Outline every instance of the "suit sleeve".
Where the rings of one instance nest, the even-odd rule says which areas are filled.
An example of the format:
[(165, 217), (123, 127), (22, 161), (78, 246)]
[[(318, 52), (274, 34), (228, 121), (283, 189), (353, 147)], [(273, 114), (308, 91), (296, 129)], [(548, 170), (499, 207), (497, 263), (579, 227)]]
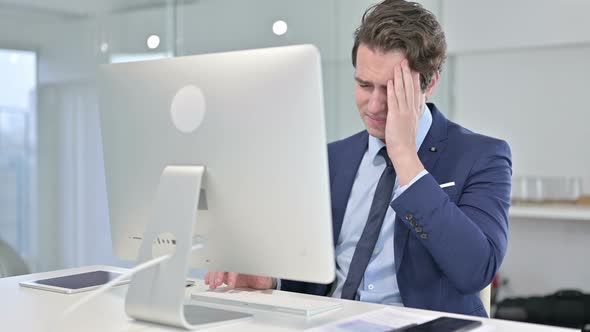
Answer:
[(430, 173), (422, 177), (392, 202), (391, 206), (399, 217), (396, 221), (411, 229), (418, 227), (422, 229), (420, 233), (412, 231), (410, 236), (415, 236), (427, 249), (441, 270), (458, 290), (466, 294), (478, 292), (490, 283), (500, 266), (506, 251), (508, 235), (508, 211), (510, 204), (511, 178), (511, 153), (507, 143), (503, 141), (494, 141), (479, 159), (475, 161), (465, 181), (457, 203), (453, 203)]

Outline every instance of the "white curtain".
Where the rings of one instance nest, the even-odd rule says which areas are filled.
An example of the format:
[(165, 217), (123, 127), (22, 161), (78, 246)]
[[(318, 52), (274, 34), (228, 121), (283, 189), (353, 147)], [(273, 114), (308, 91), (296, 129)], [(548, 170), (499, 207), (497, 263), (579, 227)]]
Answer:
[(116, 262), (112, 253), (106, 196), (96, 88), (93, 82), (70, 82), (63, 84), (41, 86), (39, 104), (39, 148), (40, 152), (39, 179), (39, 210), (43, 225), (39, 229), (40, 269), (45, 270), (95, 264), (112, 264)]

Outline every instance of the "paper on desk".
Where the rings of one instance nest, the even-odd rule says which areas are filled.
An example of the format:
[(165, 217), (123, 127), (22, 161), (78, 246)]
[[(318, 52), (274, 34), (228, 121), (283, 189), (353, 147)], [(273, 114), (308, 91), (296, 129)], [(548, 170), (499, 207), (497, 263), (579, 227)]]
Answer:
[(422, 323), (437, 317), (419, 315), (405, 312), (392, 308), (384, 308), (363, 314), (308, 330), (310, 332), (332, 332), (355, 331), (380, 332), (388, 331), (394, 328), (398, 328), (413, 323)]
[[(373, 311), (346, 319), (307, 330), (309, 332), (346, 332), (350, 331), (383, 332), (387, 331), (414, 323), (422, 323), (440, 317), (436, 315), (422, 315), (413, 313), (409, 313), (395, 308), (385, 308)], [(488, 325), (484, 325), (471, 331), (475, 332), (493, 331), (493, 327)]]

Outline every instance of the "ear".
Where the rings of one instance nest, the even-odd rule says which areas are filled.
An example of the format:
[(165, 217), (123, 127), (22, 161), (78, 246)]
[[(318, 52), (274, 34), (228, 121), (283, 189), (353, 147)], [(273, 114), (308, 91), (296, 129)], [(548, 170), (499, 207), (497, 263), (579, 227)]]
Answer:
[(427, 99), (432, 95), (436, 86), (438, 82), (440, 77), (440, 73), (437, 70), (434, 75), (430, 83), (425, 92), (425, 95)]

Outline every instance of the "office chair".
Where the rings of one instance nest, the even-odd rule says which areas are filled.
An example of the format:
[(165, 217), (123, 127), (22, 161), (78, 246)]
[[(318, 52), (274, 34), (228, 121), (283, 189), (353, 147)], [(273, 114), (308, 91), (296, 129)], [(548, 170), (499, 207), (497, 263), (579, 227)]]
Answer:
[(9, 245), (4, 241), (0, 239), (0, 278), (19, 275), (28, 274), (29, 270), (24, 261), (16, 251)]

